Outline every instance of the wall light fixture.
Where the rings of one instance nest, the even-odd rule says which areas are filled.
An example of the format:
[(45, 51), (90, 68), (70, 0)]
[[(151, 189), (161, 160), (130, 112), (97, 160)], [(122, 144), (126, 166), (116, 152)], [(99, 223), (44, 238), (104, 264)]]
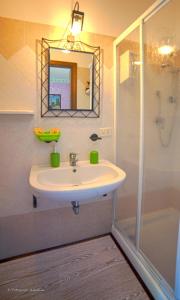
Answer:
[(161, 42), (159, 47), (158, 48), (158, 52), (159, 54), (164, 56), (168, 55), (172, 55), (175, 51), (175, 48), (172, 42), (172, 38), (168, 38), (170, 37), (163, 39)]
[(72, 12), (72, 19), (71, 32), (73, 35), (77, 35), (82, 31), (84, 19), (84, 12), (79, 11), (79, 3), (77, 0), (74, 6), (74, 8)]

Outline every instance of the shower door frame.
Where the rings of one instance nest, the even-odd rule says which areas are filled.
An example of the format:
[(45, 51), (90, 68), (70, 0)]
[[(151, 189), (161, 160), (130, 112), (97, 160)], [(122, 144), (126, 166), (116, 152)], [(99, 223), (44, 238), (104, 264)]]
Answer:
[(131, 241), (120, 232), (116, 229), (115, 220), (115, 203), (117, 200), (117, 193), (114, 194), (113, 209), (113, 218), (112, 233), (120, 245), (127, 255), (133, 265), (142, 278), (154, 297), (159, 300), (168, 300), (166, 299), (176, 300), (172, 289), (162, 276), (143, 253), (139, 247), (141, 230), (141, 211), (143, 191), (143, 178), (144, 156), (144, 50), (143, 31), (144, 23), (161, 9), (161, 8), (172, 0), (157, 0), (154, 4), (131, 25), (115, 40), (113, 45), (114, 67), (114, 93), (115, 97), (114, 114), (114, 135), (115, 139), (114, 154), (115, 160), (117, 163), (118, 148), (117, 141), (118, 109), (119, 93), (119, 89), (117, 86), (117, 79), (118, 77), (117, 72), (118, 68), (117, 55), (117, 47), (134, 29), (139, 29), (140, 53), (140, 59), (141, 63), (140, 68), (140, 126), (139, 130), (140, 135), (139, 140), (139, 170), (137, 203), (136, 224), (136, 245), (134, 246)]

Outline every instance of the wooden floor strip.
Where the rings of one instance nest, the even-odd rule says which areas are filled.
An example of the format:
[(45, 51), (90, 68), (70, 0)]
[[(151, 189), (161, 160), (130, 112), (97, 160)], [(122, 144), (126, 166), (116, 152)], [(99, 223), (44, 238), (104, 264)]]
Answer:
[(22, 300), (88, 300), (146, 300), (150, 299), (146, 292), (138, 280), (114, 242), (110, 236), (106, 236), (100, 238), (66, 247), (45, 252), (7, 262), (0, 265), (0, 299), (7, 300), (15, 299)]

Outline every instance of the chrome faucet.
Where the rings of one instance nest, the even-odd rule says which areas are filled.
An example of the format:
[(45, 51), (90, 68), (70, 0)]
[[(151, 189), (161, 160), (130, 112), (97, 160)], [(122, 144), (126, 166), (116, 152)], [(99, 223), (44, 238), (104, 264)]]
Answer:
[(71, 152), (69, 155), (69, 160), (70, 166), (76, 166), (77, 161), (78, 161), (77, 157), (77, 153)]

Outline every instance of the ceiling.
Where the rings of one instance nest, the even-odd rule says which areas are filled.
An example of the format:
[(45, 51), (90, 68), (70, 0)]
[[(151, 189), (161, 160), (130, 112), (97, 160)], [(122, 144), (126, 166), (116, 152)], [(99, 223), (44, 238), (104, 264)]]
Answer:
[[(79, 0), (80, 10), (85, 12), (84, 31), (98, 33), (113, 36), (117, 36), (135, 20), (139, 16), (153, 3), (156, 1), (152, 0)], [(72, 0), (30, 0), (0, 0), (0, 16), (40, 23), (59, 26), (62, 27), (66, 27), (70, 19), (71, 11), (75, 2)]]

